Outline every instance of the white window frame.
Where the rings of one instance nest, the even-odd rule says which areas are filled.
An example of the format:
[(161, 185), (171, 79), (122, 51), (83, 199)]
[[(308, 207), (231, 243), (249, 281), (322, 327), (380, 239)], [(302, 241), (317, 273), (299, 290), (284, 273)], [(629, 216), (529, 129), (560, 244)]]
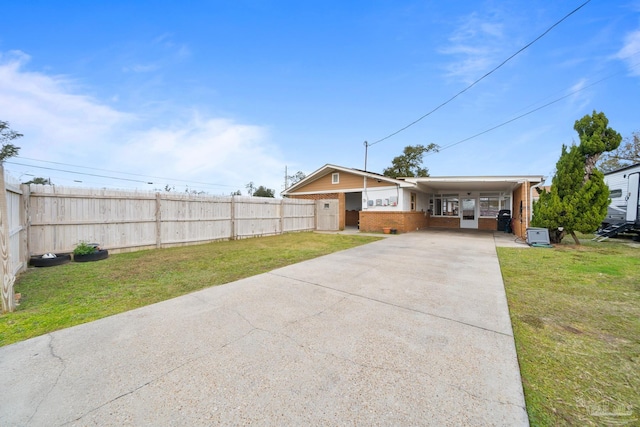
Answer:
[(510, 209), (511, 199), (511, 193), (507, 192), (483, 192), (479, 194), (479, 212), (478, 216), (482, 218), (495, 218), (497, 214), (493, 215), (482, 215), (482, 209), (481, 205), (482, 203), (482, 199), (491, 199), (498, 202), (498, 210)]
[[(460, 217), (460, 194), (456, 193), (442, 193), (438, 194), (429, 194), (429, 208), (431, 211), (431, 216), (444, 217)], [(443, 212), (448, 212), (448, 214), (443, 214)]]
[(339, 182), (339, 174), (337, 171), (336, 173), (332, 173), (332, 184), (338, 184)]

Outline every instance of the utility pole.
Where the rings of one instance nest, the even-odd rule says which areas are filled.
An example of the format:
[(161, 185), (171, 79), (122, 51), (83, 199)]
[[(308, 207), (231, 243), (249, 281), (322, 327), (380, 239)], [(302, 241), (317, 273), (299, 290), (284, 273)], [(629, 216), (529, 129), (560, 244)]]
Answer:
[(285, 176), (284, 189), (287, 190), (288, 186), (288, 174), (287, 165), (285, 165)]
[(363, 179), (363, 195), (365, 196), (366, 202), (362, 202), (366, 205), (362, 208), (365, 209), (368, 207), (368, 203), (367, 182), (367, 178), (366, 174), (367, 170), (367, 166), (368, 146), (369, 146), (367, 141), (364, 141), (365, 151), (365, 156), (364, 167), (365, 175)]
[(364, 168), (365, 173), (367, 170), (367, 163), (368, 151), (368, 147), (369, 145), (367, 141), (364, 141), (365, 151)]

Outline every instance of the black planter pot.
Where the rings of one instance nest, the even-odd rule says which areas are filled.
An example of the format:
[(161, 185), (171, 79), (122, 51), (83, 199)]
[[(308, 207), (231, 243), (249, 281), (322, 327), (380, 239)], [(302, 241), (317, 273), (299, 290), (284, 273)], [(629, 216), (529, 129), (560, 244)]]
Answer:
[(102, 260), (108, 258), (108, 250), (104, 249), (100, 249), (93, 253), (89, 254), (80, 255), (74, 254), (74, 262), (88, 262)]
[(32, 256), (30, 259), (29, 264), (34, 267), (48, 267), (60, 265), (70, 262), (71, 258), (71, 254), (65, 253), (67, 254), (61, 253), (63, 254), (54, 254), (57, 256), (54, 258), (42, 258), (42, 256)]

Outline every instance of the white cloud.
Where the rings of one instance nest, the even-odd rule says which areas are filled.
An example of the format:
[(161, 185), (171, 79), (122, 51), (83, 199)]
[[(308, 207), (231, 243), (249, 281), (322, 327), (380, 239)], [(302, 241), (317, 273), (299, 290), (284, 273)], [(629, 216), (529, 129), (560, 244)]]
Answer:
[(588, 82), (587, 78), (581, 78), (574, 84), (568, 89), (567, 93), (572, 94), (569, 98), (570, 102), (569, 107), (573, 110), (581, 111), (587, 107), (591, 102), (591, 97), (588, 91), (585, 90)]
[[(20, 157), (86, 166), (90, 168), (115, 170), (153, 176), (175, 178), (176, 182), (162, 182), (161, 188), (164, 184), (185, 185), (181, 180), (223, 184), (231, 187), (200, 188), (214, 194), (240, 189), (249, 181), (280, 191), (284, 166), (277, 148), (268, 145), (268, 133), (265, 127), (239, 123), (228, 119), (206, 116), (196, 111), (180, 115), (188, 107), (178, 106), (172, 109), (172, 122), (168, 124), (165, 117), (149, 117), (148, 111), (132, 112), (120, 111), (99, 100), (81, 93), (81, 87), (71, 78), (24, 70), (30, 57), (22, 52), (10, 52), (0, 56), (0, 120), (8, 121), (13, 129), (25, 135), (16, 144), (22, 147)], [(41, 172), (32, 169), (28, 172), (40, 175), (57, 172)], [(95, 184), (97, 177), (85, 180)], [(194, 184), (188, 187), (195, 189), (199, 186)]]
[(449, 44), (439, 50), (440, 53), (454, 57), (454, 62), (450, 63), (446, 68), (448, 76), (459, 78), (468, 83), (474, 81), (487, 71), (496, 62), (504, 44), (503, 29), (502, 24), (490, 22), (472, 14), (466, 18), (453, 32), (449, 39)]
[(127, 66), (123, 67), (123, 72), (145, 73), (154, 71), (159, 70), (160, 66), (156, 64), (133, 64), (135, 65)]
[(167, 169), (172, 171), (171, 177), (182, 179), (230, 185), (242, 190), (247, 182), (253, 181), (260, 185), (266, 185), (279, 191), (279, 183), (283, 163), (277, 159), (278, 153), (276, 148), (268, 146), (265, 142), (268, 136), (266, 129), (258, 126), (239, 124), (227, 119), (213, 118), (204, 118), (195, 112), (192, 118), (169, 127), (155, 128), (132, 134), (129, 144), (121, 150), (120, 157), (132, 169), (143, 165), (154, 176), (167, 176)]
[(41, 73), (22, 70), (30, 59), (28, 55), (18, 51), (13, 51), (0, 56), (0, 111), (6, 116), (2, 119), (10, 122), (13, 128), (26, 135), (21, 141), (32, 143), (36, 147), (24, 146), (22, 154), (26, 151), (33, 154), (37, 151), (44, 152), (44, 147), (48, 147), (64, 157), (70, 152), (80, 149), (87, 141), (94, 140), (133, 119), (130, 114), (120, 112), (100, 103), (88, 96), (71, 92), (77, 84), (69, 78), (62, 76), (51, 76)]
[(617, 52), (616, 56), (617, 58), (626, 62), (632, 75), (640, 76), (640, 68), (638, 65), (640, 61), (638, 60), (640, 52), (640, 29), (627, 34), (624, 39), (624, 46)]

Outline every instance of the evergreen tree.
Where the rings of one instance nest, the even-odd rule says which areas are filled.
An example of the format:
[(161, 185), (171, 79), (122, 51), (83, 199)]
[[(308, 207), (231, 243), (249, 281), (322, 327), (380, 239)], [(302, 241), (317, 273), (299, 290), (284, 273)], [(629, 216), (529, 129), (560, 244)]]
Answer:
[(618, 133), (608, 126), (608, 121), (605, 115), (594, 111), (591, 116), (587, 115), (575, 122), (574, 128), (580, 136), (580, 145), (563, 146), (561, 155), (556, 165), (556, 171), (550, 191), (542, 191), (539, 199), (533, 206), (532, 226), (548, 228), (550, 232), (550, 240), (554, 243), (560, 243), (566, 233), (570, 233), (576, 244), (580, 244), (575, 232), (590, 233), (597, 229), (606, 215), (609, 202), (609, 190), (604, 181), (604, 175), (594, 167), (602, 152), (616, 150), (622, 138)]

